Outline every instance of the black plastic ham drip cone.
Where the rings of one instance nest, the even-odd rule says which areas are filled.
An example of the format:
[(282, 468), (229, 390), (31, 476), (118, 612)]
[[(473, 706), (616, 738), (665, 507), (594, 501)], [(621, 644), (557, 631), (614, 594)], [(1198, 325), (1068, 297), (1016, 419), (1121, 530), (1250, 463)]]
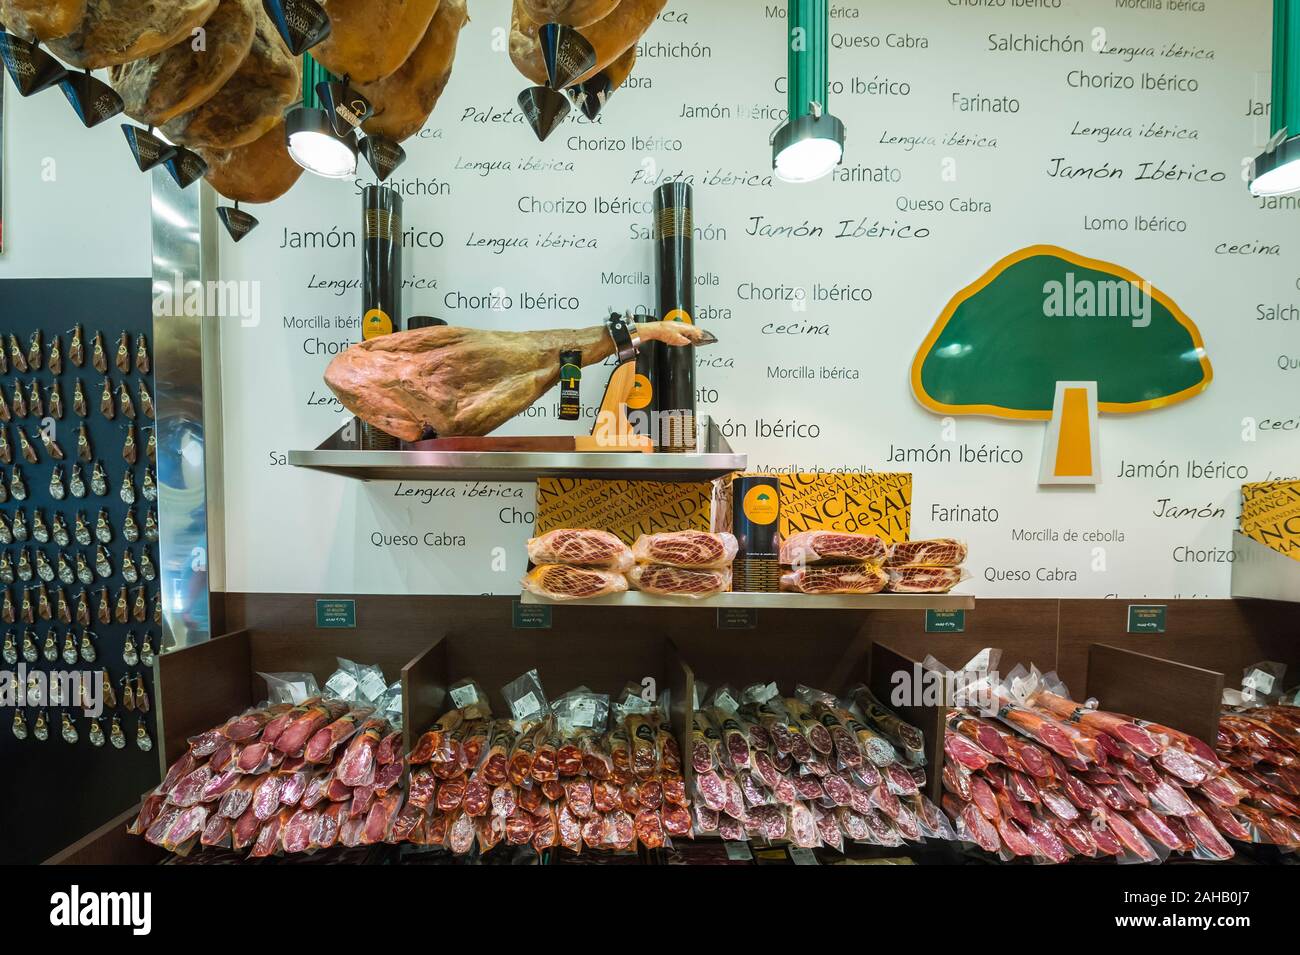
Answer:
[(65, 96), (76, 112), (80, 120), (86, 128), (92, 128), (122, 113), (124, 109), (123, 100), (109, 85), (94, 77), (89, 71), (79, 73), (70, 73), (61, 81), (60, 86)]
[(376, 175), (380, 182), (386, 181), (396, 169), (404, 163), (407, 157), (403, 148), (392, 140), (379, 136), (369, 136), (360, 143), (359, 150)]
[(612, 85), (608, 75), (605, 71), (601, 71), (573, 87), (571, 91), (583, 113), (589, 120), (595, 120), (613, 93)]
[(322, 107), (329, 116), (331, 124), (336, 135), (343, 137), (353, 134), (375, 111), (368, 99), (355, 90), (346, 78), (342, 80), (319, 82), (315, 88)]
[(63, 81), (68, 73), (67, 69), (57, 60), (36, 44), (0, 30), (0, 58), (4, 61), (5, 67), (20, 94), (26, 97), (42, 91)]
[(540, 141), (544, 142), (565, 119), (571, 108), (568, 98), (562, 93), (551, 88), (538, 86), (526, 89), (518, 97), (519, 106)]
[(218, 207), (216, 211), (228, 233), (234, 242), (238, 243), (259, 225), (259, 220), (250, 214), (238, 208), (238, 203), (233, 207)]
[(180, 188), (185, 189), (200, 179), (207, 173), (208, 165), (204, 159), (196, 153), (183, 147), (176, 147), (174, 156), (166, 161), (165, 165), (169, 173)]
[(326, 39), (331, 34), (331, 22), (324, 8), (315, 0), (263, 0), (263, 8), (293, 56), (299, 56)]
[(145, 130), (129, 124), (122, 124), (122, 127), (140, 172), (146, 172), (174, 157), (176, 148), (153, 134), (151, 130)]
[(547, 69), (549, 86), (556, 90), (565, 89), (596, 66), (596, 53), (590, 42), (574, 28), (554, 23), (547, 23), (539, 29), (539, 40)]

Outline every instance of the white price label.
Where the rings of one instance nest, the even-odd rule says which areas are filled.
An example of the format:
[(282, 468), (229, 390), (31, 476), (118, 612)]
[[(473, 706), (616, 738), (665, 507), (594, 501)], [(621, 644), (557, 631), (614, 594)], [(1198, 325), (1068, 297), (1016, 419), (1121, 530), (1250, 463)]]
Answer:
[(455, 707), (459, 709), (464, 709), (478, 704), (478, 693), (474, 684), (467, 684), (467, 685), (456, 687), (451, 690), (451, 698)]
[(724, 843), (727, 856), (730, 861), (752, 861), (753, 857), (748, 842), (743, 842), (729, 841)]
[(819, 865), (815, 854), (811, 849), (798, 847), (791, 847), (789, 851), (790, 857), (792, 861), (795, 865)]
[(596, 708), (596, 701), (588, 698), (576, 702), (571, 708), (571, 724), (576, 727), (589, 728), (594, 725)]
[(1269, 695), (1272, 691), (1275, 681), (1273, 675), (1261, 670), (1252, 670), (1243, 681), (1242, 686), (1247, 689), (1255, 690), (1261, 695)]
[(377, 700), (386, 692), (388, 687), (382, 674), (372, 671), (367, 674), (360, 685), (360, 691), (364, 699), (372, 702)]
[(733, 714), (738, 710), (738, 705), (729, 693), (723, 691), (716, 696), (715, 703), (718, 708), (729, 714)]
[(325, 688), (327, 697), (343, 700), (352, 700), (358, 685), (357, 681), (351, 676), (343, 671), (339, 671), (334, 674), (327, 683)]
[(535, 694), (531, 691), (523, 697), (512, 702), (512, 710), (516, 720), (524, 721), (538, 714), (541, 710), (541, 705)]
[(775, 683), (769, 683), (768, 685), (757, 690), (755, 694), (757, 703), (762, 704), (767, 702), (779, 695), (779, 689)]

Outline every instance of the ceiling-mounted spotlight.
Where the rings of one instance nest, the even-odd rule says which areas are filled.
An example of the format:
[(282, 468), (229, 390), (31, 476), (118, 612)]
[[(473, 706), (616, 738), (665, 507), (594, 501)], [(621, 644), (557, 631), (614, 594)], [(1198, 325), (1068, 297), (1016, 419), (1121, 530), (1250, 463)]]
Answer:
[(842, 161), (845, 136), (844, 124), (827, 111), (829, 88), (828, 56), (830, 27), (829, 0), (788, 0), (788, 120), (772, 137), (774, 168), (779, 179), (790, 182), (809, 182), (827, 175)]
[(343, 179), (356, 175), (358, 148), (354, 135), (340, 137), (335, 133), (330, 117), (323, 109), (301, 106), (291, 111), (286, 118), (287, 148), (292, 158), (307, 171), (326, 178)]
[(263, 7), (283, 40), (294, 56), (300, 56), (329, 37), (331, 30), (330, 20), (324, 8), (315, 0), (263, 0)]
[[(303, 57), (303, 103), (288, 114), (285, 121), (287, 148), (292, 158), (306, 170), (324, 178), (343, 179), (356, 175), (358, 148), (352, 122), (340, 115), (336, 108), (341, 102), (348, 108), (349, 98), (346, 94), (347, 83), (336, 84), (341, 88), (336, 91), (334, 78), (308, 54)], [(326, 110), (322, 93), (327, 94), (332, 112)], [(362, 96), (351, 95), (364, 103), (366, 112), (371, 108)]]
[(540, 141), (545, 141), (567, 116), (571, 108), (569, 101), (562, 91), (596, 66), (596, 53), (591, 43), (574, 28), (550, 22), (539, 28), (539, 41), (548, 72), (548, 85), (526, 88), (518, 97), (519, 107)]
[(121, 125), (140, 172), (146, 172), (171, 159), (176, 154), (176, 147), (153, 134), (153, 126), (147, 130), (128, 124)]
[(109, 119), (122, 113), (124, 109), (123, 100), (109, 85), (96, 78), (87, 70), (81, 73), (70, 73), (61, 81), (60, 86), (65, 96), (71, 104), (85, 127), (92, 128)]
[(360, 152), (375, 173), (380, 182), (386, 181), (396, 169), (404, 163), (407, 157), (404, 149), (397, 142), (381, 136), (369, 136), (361, 141), (359, 148)]
[(1271, 138), (1265, 152), (1255, 159), (1250, 186), (1253, 196), (1279, 196), (1300, 192), (1300, 0), (1274, 0), (1271, 118)]
[(8, 32), (0, 31), (0, 58), (4, 61), (5, 67), (20, 94), (26, 97), (42, 91), (63, 81), (67, 74), (66, 68), (57, 60), (34, 43), (27, 41)]
[(233, 241), (238, 243), (259, 225), (259, 220), (250, 214), (240, 209), (237, 201), (233, 208), (222, 206), (217, 208), (216, 212)]
[(178, 146), (174, 148), (174, 155), (166, 161), (165, 167), (180, 189), (185, 189), (201, 179), (208, 172), (208, 163), (196, 153), (186, 148)]

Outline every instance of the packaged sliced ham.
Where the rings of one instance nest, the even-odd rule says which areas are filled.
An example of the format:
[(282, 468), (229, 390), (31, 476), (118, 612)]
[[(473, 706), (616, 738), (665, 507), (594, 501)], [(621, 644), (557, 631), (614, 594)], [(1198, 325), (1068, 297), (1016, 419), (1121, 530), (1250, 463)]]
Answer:
[(961, 569), (956, 567), (904, 566), (894, 567), (887, 568), (888, 576), (888, 590), (893, 593), (918, 593), (939, 594), (948, 592), (967, 576)]
[(871, 563), (846, 563), (804, 567), (785, 573), (781, 579), (781, 591), (816, 595), (835, 594), (874, 594), (883, 591), (889, 579), (879, 565)]
[(623, 541), (613, 534), (602, 530), (580, 529), (557, 529), (528, 541), (527, 549), (530, 562), (535, 565), (560, 564), (624, 572), (630, 568), (633, 562), (632, 551)]
[(592, 598), (626, 592), (628, 588), (627, 580), (621, 572), (553, 564), (545, 564), (537, 567), (526, 576), (522, 582), (523, 587), (531, 593), (554, 600), (571, 600)]
[(628, 573), (628, 579), (637, 590), (651, 594), (701, 599), (714, 596), (730, 590), (732, 577), (730, 569), (710, 570), (693, 570), (661, 564), (638, 564)]
[(729, 569), (736, 556), (739, 547), (736, 538), (728, 533), (711, 533), (689, 530), (686, 531), (641, 535), (632, 548), (633, 558), (640, 563), (661, 564), (675, 567), (693, 569)]
[(965, 562), (967, 555), (967, 546), (962, 542), (948, 538), (900, 542), (892, 548), (886, 564), (890, 567), (916, 566), (939, 567), (957, 567)]
[(782, 542), (780, 550), (780, 563), (787, 566), (797, 566), (834, 562), (860, 562), (883, 563), (889, 554), (888, 546), (880, 537), (873, 535), (845, 533), (819, 530), (796, 533)]

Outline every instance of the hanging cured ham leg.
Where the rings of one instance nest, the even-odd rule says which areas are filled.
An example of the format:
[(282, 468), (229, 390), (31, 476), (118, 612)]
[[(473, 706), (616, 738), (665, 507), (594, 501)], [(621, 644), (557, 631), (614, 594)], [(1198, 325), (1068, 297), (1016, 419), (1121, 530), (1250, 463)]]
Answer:
[[(381, 337), (355, 345), (335, 358), (326, 370), (325, 381), (347, 409), (366, 422), (402, 440), (417, 441), (432, 432), (443, 438), (486, 436), (528, 408), (559, 382), (561, 351), (579, 351), (583, 367), (599, 363), (615, 354), (615, 344), (607, 325), (584, 329), (529, 332), (496, 332), (456, 327), (429, 327)], [(710, 344), (716, 340), (710, 333), (690, 324), (657, 322), (636, 325), (640, 340), (655, 340), (674, 347)]]

